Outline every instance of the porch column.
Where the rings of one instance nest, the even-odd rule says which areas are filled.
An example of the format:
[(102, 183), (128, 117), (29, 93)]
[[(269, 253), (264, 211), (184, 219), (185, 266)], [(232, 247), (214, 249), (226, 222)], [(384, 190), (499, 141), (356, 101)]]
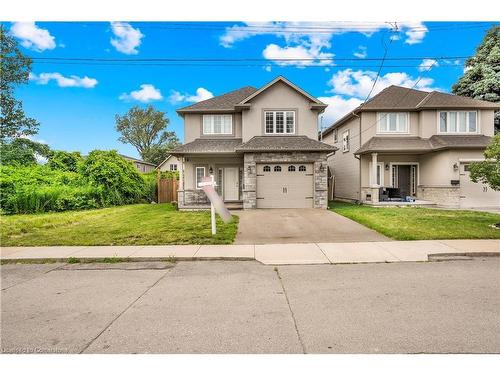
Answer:
[(370, 173), (371, 173), (371, 177), (372, 185), (371, 183), (372, 201), (374, 203), (378, 203), (379, 201), (379, 186), (377, 183), (377, 171), (378, 159), (378, 155), (377, 153), (373, 153), (371, 154), (372, 158), (372, 163)]

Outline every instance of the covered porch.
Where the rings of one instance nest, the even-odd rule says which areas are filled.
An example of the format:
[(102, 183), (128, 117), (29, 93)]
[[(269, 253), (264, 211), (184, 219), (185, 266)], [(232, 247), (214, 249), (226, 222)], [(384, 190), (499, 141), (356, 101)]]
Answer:
[(431, 206), (436, 203), (419, 198), (420, 170), (421, 166), (419, 154), (400, 154), (372, 152), (360, 156), (361, 164), (361, 199), (364, 203), (376, 205), (393, 206)]

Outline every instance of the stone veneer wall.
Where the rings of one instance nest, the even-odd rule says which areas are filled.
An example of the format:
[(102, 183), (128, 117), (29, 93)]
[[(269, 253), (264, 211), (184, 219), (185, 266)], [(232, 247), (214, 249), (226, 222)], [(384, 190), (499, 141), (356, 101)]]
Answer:
[(328, 174), (327, 153), (323, 152), (294, 152), (292, 153), (266, 152), (260, 153), (245, 153), (244, 158), (244, 168), (243, 205), (245, 209), (249, 209), (256, 208), (256, 163), (313, 163), (314, 173), (314, 208), (320, 208), (327, 209), (328, 203), (327, 172)]
[(431, 201), (441, 206), (456, 207), (460, 206), (460, 186), (426, 186), (422, 185), (417, 187), (417, 197), (420, 199)]
[(196, 190), (190, 190), (178, 191), (178, 208), (188, 208), (191, 206), (199, 206), (206, 205), (210, 204), (210, 203), (205, 193), (201, 190), (194, 189)]

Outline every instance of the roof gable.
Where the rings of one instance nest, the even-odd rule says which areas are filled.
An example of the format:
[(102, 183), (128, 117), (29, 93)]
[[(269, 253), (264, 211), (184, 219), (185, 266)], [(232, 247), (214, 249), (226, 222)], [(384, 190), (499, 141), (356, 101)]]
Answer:
[(254, 98), (268, 89), (277, 83), (282, 82), (308, 99), (315, 105), (319, 107), (326, 107), (327, 105), (323, 103), (305, 91), (288, 80), (282, 76), (278, 76), (273, 80), (242, 100), (238, 105), (242, 105), (246, 104)]

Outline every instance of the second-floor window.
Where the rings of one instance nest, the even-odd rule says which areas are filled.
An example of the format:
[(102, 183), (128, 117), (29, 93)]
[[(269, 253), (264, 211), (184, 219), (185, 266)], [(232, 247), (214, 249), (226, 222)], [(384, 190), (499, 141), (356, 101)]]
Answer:
[(265, 134), (295, 134), (295, 111), (265, 111)]
[(232, 134), (232, 115), (203, 115), (203, 135), (228, 135)]
[(350, 133), (348, 129), (347, 131), (343, 132), (342, 137), (342, 151), (345, 152), (349, 152), (350, 146)]
[(473, 111), (449, 111), (445, 112), (439, 112), (439, 133), (477, 133), (478, 126), (477, 125), (477, 112)]
[(386, 113), (379, 113), (378, 133), (408, 133), (408, 113), (402, 112), (390, 112)]

